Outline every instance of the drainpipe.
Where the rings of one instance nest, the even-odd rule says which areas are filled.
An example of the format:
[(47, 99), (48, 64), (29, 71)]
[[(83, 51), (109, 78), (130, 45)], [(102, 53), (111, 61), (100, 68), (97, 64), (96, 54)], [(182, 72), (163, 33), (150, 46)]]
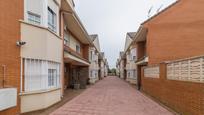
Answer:
[(3, 82), (3, 88), (5, 87), (5, 83), (6, 79), (5, 81), (6, 77), (5, 79), (6, 75), (5, 77), (6, 69), (6, 65), (2, 65), (3, 71), (3, 79), (2, 84)]
[(60, 11), (60, 35), (62, 38), (62, 55), (61, 64), (60, 79), (61, 94), (61, 100), (63, 98), (64, 94), (64, 15), (62, 11)]

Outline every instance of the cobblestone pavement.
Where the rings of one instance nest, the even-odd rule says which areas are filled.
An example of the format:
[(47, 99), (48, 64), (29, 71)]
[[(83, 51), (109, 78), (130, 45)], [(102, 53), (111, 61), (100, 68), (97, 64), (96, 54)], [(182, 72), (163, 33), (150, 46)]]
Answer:
[(174, 114), (170, 112), (158, 104), (141, 93), (122, 80), (116, 77), (108, 77), (103, 80), (97, 83), (72, 100), (67, 103), (52, 113), (50, 114), (53, 115), (172, 115)]

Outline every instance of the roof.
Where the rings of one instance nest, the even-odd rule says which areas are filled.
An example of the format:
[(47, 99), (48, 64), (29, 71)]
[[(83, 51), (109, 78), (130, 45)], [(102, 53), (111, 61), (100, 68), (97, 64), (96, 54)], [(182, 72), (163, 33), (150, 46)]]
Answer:
[(153, 19), (158, 16), (162, 13), (163, 13), (174, 6), (182, 0), (177, 0), (177, 1), (173, 3), (161, 11), (150, 18), (144, 21), (141, 25), (143, 25)]
[(99, 36), (96, 34), (92, 34), (94, 35), (90, 35), (90, 38), (92, 42)]
[(65, 24), (70, 26), (67, 26), (68, 30), (74, 34), (82, 43), (87, 44), (91, 44), (91, 40), (90, 42), (88, 31), (87, 33), (86, 29), (82, 23), (79, 17), (73, 8), (69, 1), (65, 0), (62, 0), (61, 7), (60, 11), (61, 9), (61, 11), (64, 15)]
[(136, 32), (128, 32), (127, 34), (132, 40), (136, 34)]

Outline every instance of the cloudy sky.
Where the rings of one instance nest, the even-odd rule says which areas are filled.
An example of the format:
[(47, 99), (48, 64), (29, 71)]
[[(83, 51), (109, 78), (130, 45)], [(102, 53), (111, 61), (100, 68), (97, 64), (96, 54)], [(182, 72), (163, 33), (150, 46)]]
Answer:
[(111, 68), (115, 67), (116, 61), (116, 60), (119, 56), (119, 52), (124, 50), (125, 41), (125, 37), (127, 32), (136, 32), (139, 26), (142, 22), (148, 18), (148, 13), (149, 9), (153, 6), (151, 14), (151, 16), (155, 14), (156, 13), (158, 8), (163, 7), (160, 9), (164, 9), (167, 6), (176, 1), (177, 0), (75, 0), (75, 5), (76, 5), (75, 9), (81, 20), (87, 30), (89, 34), (98, 34), (99, 36), (101, 50), (105, 52), (105, 55), (108, 60), (109, 64)]

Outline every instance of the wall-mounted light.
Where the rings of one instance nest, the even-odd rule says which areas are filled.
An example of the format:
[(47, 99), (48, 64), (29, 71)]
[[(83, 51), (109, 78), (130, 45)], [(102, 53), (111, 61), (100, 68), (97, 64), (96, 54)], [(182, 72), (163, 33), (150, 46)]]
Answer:
[(22, 46), (26, 44), (26, 42), (22, 41), (17, 41), (16, 44), (18, 46)]

